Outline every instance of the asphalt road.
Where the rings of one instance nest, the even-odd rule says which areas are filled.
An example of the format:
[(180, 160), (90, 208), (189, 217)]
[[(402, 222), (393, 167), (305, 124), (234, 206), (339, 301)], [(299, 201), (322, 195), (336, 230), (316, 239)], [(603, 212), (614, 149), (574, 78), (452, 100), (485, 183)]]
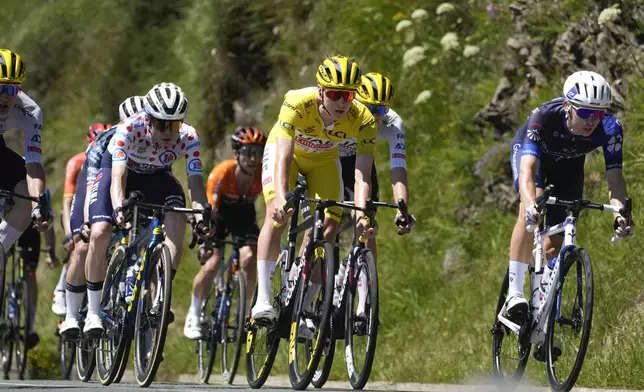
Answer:
[[(83, 383), (79, 381), (30, 380), (21, 381), (8, 380), (0, 382), (0, 390), (53, 391), (57, 392), (76, 391), (144, 391), (133, 382), (125, 382), (118, 384), (113, 384), (107, 388), (96, 382)], [(365, 390), (384, 391), (437, 392), (493, 392), (504, 391), (484, 381), (463, 385), (425, 384), (405, 383), (396, 383), (398, 384), (376, 382), (368, 384)], [(156, 391), (181, 391), (185, 392), (214, 390), (218, 392), (222, 392), (246, 390), (251, 391), (243, 382), (246, 380), (241, 379), (233, 386), (225, 386), (215, 379), (211, 385), (201, 385), (194, 382), (191, 375), (182, 376), (184, 382), (178, 383), (154, 383), (146, 389)], [(268, 392), (291, 390), (287, 377), (270, 377), (268, 383), (260, 390)], [(327, 391), (347, 391), (352, 390), (347, 382), (328, 382), (323, 389)], [(576, 388), (572, 391), (587, 392), (644, 392), (644, 391)], [(549, 391), (549, 388), (529, 386), (523, 386), (514, 390), (518, 392), (534, 392)]]

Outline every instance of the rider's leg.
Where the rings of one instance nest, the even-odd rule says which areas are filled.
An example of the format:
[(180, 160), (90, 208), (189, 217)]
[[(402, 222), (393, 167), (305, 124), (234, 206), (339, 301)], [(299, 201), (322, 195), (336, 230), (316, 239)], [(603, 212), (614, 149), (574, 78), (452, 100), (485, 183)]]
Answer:
[(173, 279), (181, 260), (184, 236), (186, 227), (186, 218), (185, 214), (179, 213), (167, 213), (165, 217), (165, 232), (166, 236), (165, 243), (168, 247), (172, 258), (172, 273)]
[(195, 340), (201, 339), (202, 335), (201, 331), (200, 318), (203, 302), (208, 294), (212, 289), (214, 284), (214, 280), (219, 267), (219, 262), (221, 255), (221, 249), (213, 249), (211, 255), (205, 263), (203, 263), (201, 269), (195, 277), (193, 283), (193, 288), (191, 304), (186, 319), (184, 327), (184, 334), (187, 338)]
[(73, 319), (78, 322), (78, 312), (81, 306), (87, 290), (87, 281), (85, 277), (86, 262), (89, 246), (89, 244), (82, 241), (79, 237), (74, 237), (75, 243), (73, 253), (73, 257), (70, 258), (68, 272), (65, 281), (67, 310), (66, 319)]
[[(14, 204), (9, 212), (5, 215), (0, 223), (0, 244), (4, 250), (8, 250), (20, 237), (27, 228), (31, 221), (30, 216), (31, 206), (31, 202), (20, 198), (13, 198)], [(15, 187), (15, 192), (21, 194), (27, 194), (28, 190), (26, 180), (21, 180)]]
[(98, 316), (100, 313), (100, 306), (103, 284), (106, 276), (107, 266), (106, 253), (109, 245), (112, 229), (112, 223), (100, 221), (92, 223), (91, 227), (89, 247), (87, 254), (85, 269), (87, 280), (88, 310), (87, 319), (91, 316)]
[(240, 249), (240, 263), (246, 282), (246, 306), (247, 310), (252, 298), (257, 279), (257, 273), (256, 269), (257, 261), (257, 246), (245, 246)]

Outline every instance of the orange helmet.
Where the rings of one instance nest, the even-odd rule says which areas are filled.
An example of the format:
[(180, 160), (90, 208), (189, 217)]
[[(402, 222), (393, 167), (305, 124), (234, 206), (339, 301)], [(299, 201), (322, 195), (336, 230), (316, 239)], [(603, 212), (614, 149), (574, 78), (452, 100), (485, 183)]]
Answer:
[(244, 145), (250, 145), (254, 144), (263, 146), (266, 142), (266, 138), (264, 134), (257, 128), (249, 127), (238, 127), (232, 136), (232, 146), (233, 150), (238, 150)]
[(88, 143), (92, 143), (100, 133), (101, 133), (112, 127), (112, 125), (108, 123), (95, 123), (91, 125), (90, 125), (87, 136)]

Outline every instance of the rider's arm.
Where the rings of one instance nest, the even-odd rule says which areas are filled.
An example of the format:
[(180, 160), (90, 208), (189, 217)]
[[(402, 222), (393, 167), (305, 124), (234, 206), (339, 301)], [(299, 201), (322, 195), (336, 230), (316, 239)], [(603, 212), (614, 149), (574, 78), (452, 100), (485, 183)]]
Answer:
[[(45, 171), (41, 163), (42, 154), (41, 145), (41, 136), (43, 120), (43, 113), (37, 105), (35, 108), (25, 115), (30, 117), (31, 121), (27, 122), (23, 130), (25, 150), (25, 158), (27, 177), (27, 184), (30, 196), (39, 196), (45, 192)], [(36, 207), (38, 204), (34, 201), (31, 206)]]
[[(206, 204), (208, 203), (206, 195), (206, 191), (202, 181), (202, 177), (197, 175), (192, 176), (188, 177), (188, 184), (190, 195), (192, 202), (192, 208), (197, 209), (203, 209)], [(195, 214), (195, 219), (198, 221), (204, 219), (200, 214)]]
[[(621, 168), (615, 168), (607, 171), (606, 174), (606, 178), (608, 183), (610, 204), (614, 206), (623, 207), (624, 200), (627, 195), (626, 183), (624, 178), (623, 173)], [(614, 218), (620, 215), (619, 213), (614, 213)]]
[(522, 155), (520, 166), (519, 185), (520, 197), (525, 206), (529, 208), (535, 205), (536, 193), (535, 180), (539, 165), (539, 159), (533, 155)]
[[(208, 202), (208, 200), (203, 182), (203, 174), (202, 163), (200, 159), (200, 141), (198, 133), (192, 127), (187, 133), (189, 143), (186, 143), (187, 146), (185, 151), (186, 161), (186, 170), (188, 178), (188, 186), (193, 209), (203, 209)], [(195, 214), (195, 218), (197, 222), (204, 219), (201, 214)]]
[(283, 203), (285, 200), (285, 196), (288, 190), (290, 169), (292, 164), (294, 149), (294, 144), (293, 139), (278, 137), (276, 144), (277, 147), (276, 152), (276, 161), (274, 177), (275, 177), (275, 189), (276, 199)]
[[(354, 200), (357, 207), (365, 207), (366, 201), (370, 196), (371, 178), (371, 172), (373, 165), (373, 158), (375, 151), (375, 143), (377, 135), (377, 129), (375, 120), (371, 114), (364, 107), (362, 114), (363, 118), (358, 131), (358, 138), (356, 148), (356, 164), (355, 171)], [(364, 214), (361, 210), (356, 210), (356, 221)]]
[(56, 244), (54, 228), (53, 224), (49, 229), (44, 232), (44, 233), (46, 248), (51, 256), (55, 254)]
[(394, 200), (403, 199), (408, 206), (408, 192), (406, 152), (406, 130), (402, 119), (396, 114), (388, 125), (385, 127), (380, 126), (379, 133), (387, 139), (389, 145), (391, 174), (391, 181), (393, 189)]
[(391, 171), (391, 178), (393, 190), (394, 200), (398, 201), (397, 200), (401, 198), (404, 200), (406, 205), (409, 205), (408, 200), (407, 172), (406, 168), (392, 168)]
[(114, 163), (112, 167), (111, 180), (110, 193), (113, 209), (115, 210), (119, 207), (121, 207), (123, 201), (126, 197), (125, 193), (127, 178), (127, 165), (114, 165)]

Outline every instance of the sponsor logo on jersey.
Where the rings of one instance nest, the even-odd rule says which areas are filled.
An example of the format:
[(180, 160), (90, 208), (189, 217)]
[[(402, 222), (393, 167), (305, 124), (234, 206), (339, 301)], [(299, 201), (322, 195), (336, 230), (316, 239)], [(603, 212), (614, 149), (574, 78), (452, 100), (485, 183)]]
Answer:
[(127, 157), (126, 151), (121, 148), (117, 148), (118, 149), (115, 149), (113, 155), (112, 153), (113, 159), (113, 161), (125, 161)]
[(190, 160), (188, 164), (188, 167), (190, 171), (198, 171), (198, 172), (202, 171), (202, 163), (200, 159), (198, 158), (194, 158)]
[(303, 117), (300, 111), (294, 106), (288, 102), (284, 100), (283, 105), (284, 106), (294, 111), (301, 120)]
[(398, 143), (395, 145), (395, 149), (405, 150), (405, 144), (403, 143)]
[(37, 147), (33, 146), (28, 146), (27, 149), (28, 152), (33, 152), (39, 154), (41, 154), (41, 149)]
[(541, 139), (540, 135), (539, 134), (539, 130), (537, 129), (528, 129), (527, 134), (528, 138), (533, 141), (540, 141)]
[(329, 138), (330, 139), (345, 139), (348, 137), (347, 136), (346, 132), (345, 132), (338, 130), (337, 131), (332, 129), (331, 130), (327, 129), (324, 129), (323, 134)]
[(186, 150), (190, 150), (192, 149), (200, 146), (200, 142), (198, 141), (195, 142), (190, 144), (186, 147)]
[(273, 181), (272, 176), (271, 177), (267, 177), (267, 178), (263, 180), (262, 185), (263, 186), (265, 186)]
[(37, 134), (35, 136), (34, 134), (30, 140), (31, 142), (40, 143), (41, 143), (41, 136)]
[(303, 133), (308, 134), (313, 133), (316, 129), (316, 127), (315, 126), (311, 126), (309, 127), (308, 127), (302, 130)]
[(611, 137), (608, 142), (606, 148), (610, 153), (616, 153), (622, 150), (622, 142), (623, 140), (622, 135), (617, 135)]
[(298, 135), (295, 139), (296, 143), (300, 145), (301, 148), (315, 150), (326, 150), (330, 149), (334, 147), (334, 143), (330, 141), (316, 138), (310, 138), (302, 135)]
[(170, 150), (165, 150), (164, 152), (159, 155), (159, 160), (162, 164), (167, 165), (174, 163), (174, 160), (175, 162), (177, 158), (177, 154), (174, 151)]
[(296, 129), (294, 125), (288, 122), (283, 121), (283, 122), (280, 123), (280, 126), (285, 129), (291, 131), (295, 131)]
[(399, 153), (396, 153), (392, 154), (391, 158), (394, 159), (398, 158), (401, 159), (406, 159), (406, 155), (404, 154)]
[(304, 103), (304, 105), (305, 109), (307, 113), (311, 112), (309, 110), (314, 104), (314, 100), (312, 99), (308, 100)]

